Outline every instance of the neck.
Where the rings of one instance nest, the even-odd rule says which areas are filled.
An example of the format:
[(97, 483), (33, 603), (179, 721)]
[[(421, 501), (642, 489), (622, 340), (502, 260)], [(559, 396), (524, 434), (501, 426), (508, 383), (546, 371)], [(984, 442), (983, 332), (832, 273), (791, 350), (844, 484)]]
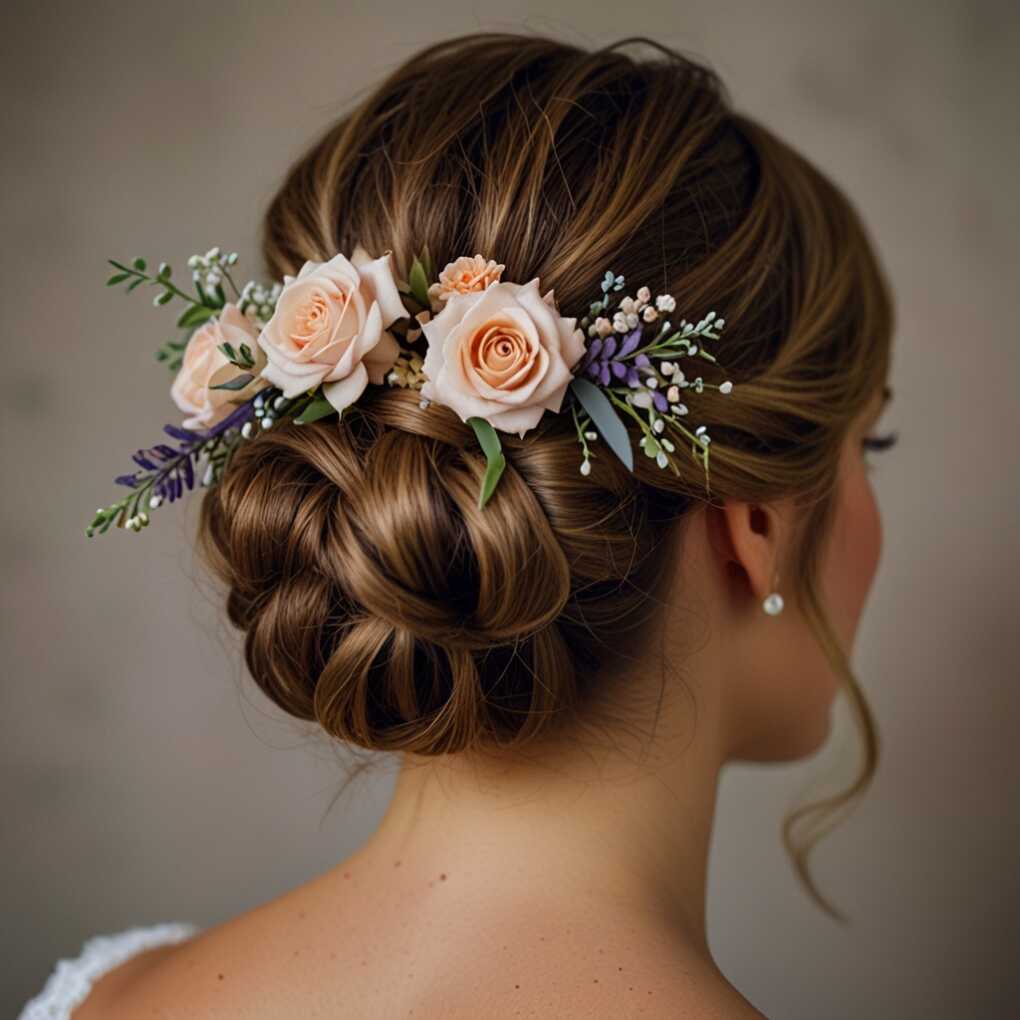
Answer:
[(605, 912), (611, 910), (664, 927), (709, 960), (705, 909), (708, 859), (721, 761), (717, 706), (700, 699), (695, 714), (688, 699), (680, 699), (674, 708), (663, 705), (651, 742), (645, 734), (629, 749), (616, 737), (612, 749), (563, 748), (514, 757), (509, 765), (457, 754), (441, 759), (404, 759), (390, 805), (378, 829), (361, 852), (382, 863), (388, 858), (445, 878), (451, 891), (459, 881), (475, 899), (479, 894), (503, 904), (535, 903), (581, 904)]

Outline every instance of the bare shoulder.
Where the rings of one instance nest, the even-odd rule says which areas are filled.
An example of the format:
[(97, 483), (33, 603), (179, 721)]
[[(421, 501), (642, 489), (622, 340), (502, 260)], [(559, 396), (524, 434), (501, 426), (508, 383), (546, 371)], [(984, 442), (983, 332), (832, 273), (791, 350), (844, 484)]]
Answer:
[(415, 1020), (503, 1020), (523, 1016), (564, 1018), (616, 1017), (649, 1020), (760, 1020), (763, 1016), (729, 983), (712, 961), (688, 949), (675, 937), (572, 903), (564, 910), (537, 903), (500, 905), (468, 895), (450, 900), (452, 881), (413, 882), (400, 892), (395, 880), (384, 886), (373, 876), (360, 891), (357, 870), (340, 869), (179, 944), (145, 952), (102, 978), (73, 1020), (175, 1017), (188, 1020), (275, 1020), (289, 1016), (328, 1016), (337, 1020), (371, 1017), (411, 1017)]
[(415, 1020), (466, 1020), (482, 1016), (495, 1020), (526, 1016), (579, 1020), (600, 1017), (651, 1020), (768, 1020), (725, 977), (713, 961), (685, 948), (676, 938), (620, 919), (612, 920), (582, 915), (566, 920), (532, 914), (530, 918), (503, 918), (499, 938), (487, 944), (480, 942), (462, 953), (458, 974), (432, 987), (414, 1008)]

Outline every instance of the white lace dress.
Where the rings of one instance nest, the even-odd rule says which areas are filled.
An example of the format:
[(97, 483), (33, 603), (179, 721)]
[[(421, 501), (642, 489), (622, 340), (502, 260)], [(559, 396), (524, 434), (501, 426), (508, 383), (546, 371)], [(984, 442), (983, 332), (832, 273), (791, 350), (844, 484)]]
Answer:
[(85, 941), (78, 956), (59, 960), (41, 992), (27, 1003), (19, 1015), (18, 1020), (69, 1020), (73, 1011), (86, 999), (93, 985), (101, 976), (135, 955), (156, 946), (176, 943), (185, 940), (199, 930), (196, 925), (183, 922), (174, 922), (145, 927), (137, 927), (117, 933), (94, 936)]

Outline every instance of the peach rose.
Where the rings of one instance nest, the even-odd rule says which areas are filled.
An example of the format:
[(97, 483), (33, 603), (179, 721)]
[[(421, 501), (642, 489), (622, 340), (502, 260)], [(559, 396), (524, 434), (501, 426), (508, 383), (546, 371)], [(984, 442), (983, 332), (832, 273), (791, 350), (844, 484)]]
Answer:
[(422, 396), (453, 409), (464, 422), (473, 415), (487, 420), (494, 428), (522, 435), (537, 424), (544, 410), (559, 411), (573, 367), (586, 350), (581, 329), (575, 329), (576, 319), (559, 317), (550, 291), (542, 298), (537, 277), (525, 285), (505, 282), (493, 283), (483, 291), (452, 295), (441, 312), (421, 327), (429, 343), (422, 370), (427, 378), (421, 389)]
[[(258, 331), (236, 305), (227, 303), (217, 318), (210, 319), (193, 333), (183, 354), (182, 365), (171, 387), (171, 396), (178, 407), (189, 416), (182, 424), (188, 429), (208, 428), (222, 420), (239, 404), (248, 400), (259, 390), (269, 385), (258, 374), (266, 364), (266, 358), (255, 342)], [(254, 377), (242, 390), (217, 390), (211, 388), (242, 374), (242, 370), (233, 365), (217, 347), (227, 341), (238, 351), (242, 343), (248, 345), (256, 362), (251, 371)]]
[(399, 354), (399, 346), (387, 328), (397, 319), (407, 316), (389, 264), (390, 251), (374, 261), (359, 244), (350, 260), (340, 253), (324, 264), (308, 260), (296, 277), (286, 277), (274, 314), (257, 338), (269, 361), (261, 374), (290, 398), (323, 384), (324, 396), (339, 412), (359, 398), (368, 382), (381, 384)]
[(470, 293), (484, 290), (493, 283), (498, 282), (505, 266), (492, 260), (486, 260), (480, 253), (472, 257), (463, 256), (448, 264), (439, 275), (438, 282), (431, 285), (429, 295), (434, 301), (443, 302), (456, 293)]

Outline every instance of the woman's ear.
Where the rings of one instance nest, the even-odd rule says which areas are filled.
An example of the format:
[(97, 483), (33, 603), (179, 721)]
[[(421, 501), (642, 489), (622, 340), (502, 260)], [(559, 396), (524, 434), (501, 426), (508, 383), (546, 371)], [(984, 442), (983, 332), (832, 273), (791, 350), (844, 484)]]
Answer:
[(759, 603), (774, 590), (778, 565), (783, 547), (783, 538), (787, 534), (785, 509), (777, 504), (766, 504), (727, 500), (721, 507), (713, 506), (709, 508), (709, 535), (712, 546), (731, 580), (748, 597)]

